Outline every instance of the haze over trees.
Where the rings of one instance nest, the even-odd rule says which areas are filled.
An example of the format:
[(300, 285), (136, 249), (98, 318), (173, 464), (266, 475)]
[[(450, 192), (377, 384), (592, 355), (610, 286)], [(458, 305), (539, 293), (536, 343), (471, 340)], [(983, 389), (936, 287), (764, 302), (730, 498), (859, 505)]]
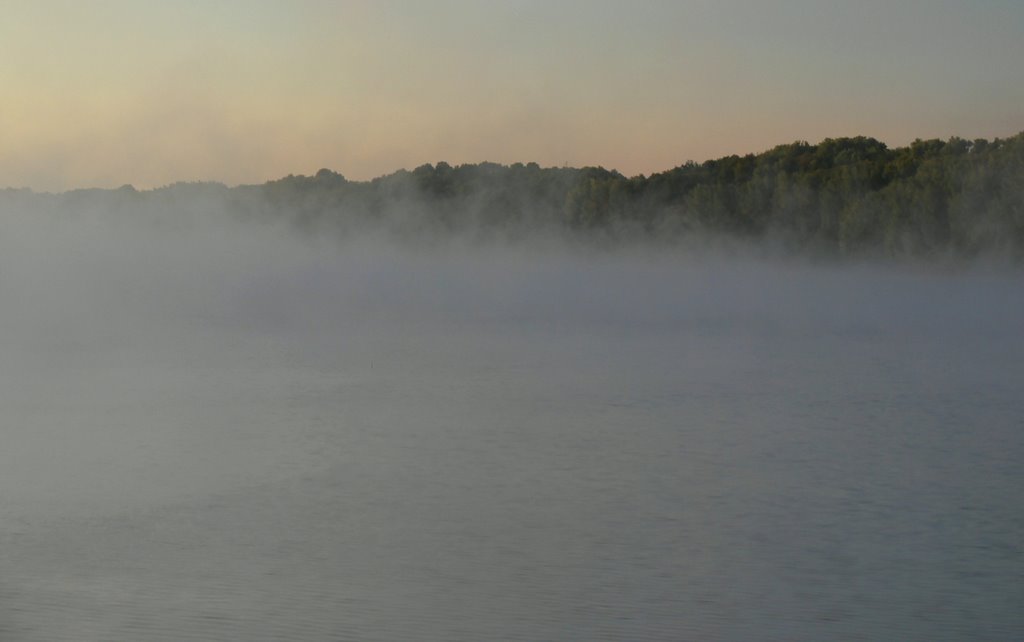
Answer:
[(1024, 257), (1024, 135), (1002, 139), (917, 140), (907, 147), (891, 148), (870, 137), (827, 139), (817, 144), (794, 142), (759, 153), (684, 164), (649, 176), (628, 177), (601, 167), (540, 167), (535, 163), (503, 165), (488, 162), (455, 166), (440, 161), (363, 182), (349, 181), (340, 174), (324, 168), (312, 176), (293, 175), (263, 184), (230, 188), (214, 183), (181, 183), (141, 193), (128, 186), (117, 190), (80, 190), (54, 195), (8, 189), (0, 193), (0, 205), (7, 208), (26, 202), (45, 203), (48, 209), (73, 211), (83, 207), (130, 211), (142, 203), (171, 211), (185, 203), (199, 201), (242, 217), (283, 219), (318, 232), (343, 233), (377, 230), (407, 239), (462, 234), (483, 238), (520, 238), (534, 235), (594, 239), (605, 242), (645, 239), (669, 244), (711, 238), (771, 243), (785, 250), (811, 255), (970, 256), (993, 253), (1017, 259)]

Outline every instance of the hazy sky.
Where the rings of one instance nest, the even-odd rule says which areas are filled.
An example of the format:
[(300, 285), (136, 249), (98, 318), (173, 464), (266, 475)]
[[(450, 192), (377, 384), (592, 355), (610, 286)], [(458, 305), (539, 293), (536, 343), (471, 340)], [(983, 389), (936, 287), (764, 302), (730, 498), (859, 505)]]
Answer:
[(358, 180), (429, 162), (536, 161), (544, 165), (604, 165), (630, 175), (667, 169), (686, 161), (757, 151), (792, 140), (867, 134), (899, 146), (919, 137), (1006, 137), (1024, 129), (1024, 3), (1019, 0), (678, 0), (670, 2), (450, 2), (135, 1), (131, 2), (4, 2), (0, 35), (0, 185), (52, 190), (83, 186), (157, 186), (184, 179), (250, 183), (329, 167)]

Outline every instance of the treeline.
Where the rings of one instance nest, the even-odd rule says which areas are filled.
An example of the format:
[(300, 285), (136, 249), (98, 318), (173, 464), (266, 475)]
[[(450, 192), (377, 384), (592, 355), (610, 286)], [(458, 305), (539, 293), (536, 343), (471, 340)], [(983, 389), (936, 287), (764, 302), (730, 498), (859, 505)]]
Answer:
[(647, 236), (668, 242), (703, 235), (770, 241), (795, 250), (820, 253), (910, 255), (951, 254), (969, 256), (991, 251), (1024, 258), (1024, 133), (1003, 140), (918, 140), (906, 147), (894, 148), (868, 137), (827, 139), (816, 145), (800, 142), (778, 146), (766, 152), (686, 164), (651, 176), (628, 177), (606, 168), (542, 168), (534, 163), (505, 166), (489, 163), (453, 167), (443, 162), (389, 175), (367, 182), (351, 182), (326, 169), (311, 177), (292, 176), (253, 188), (274, 212), (291, 211), (303, 223), (327, 223), (344, 228), (375, 222), (413, 233), (424, 230), (469, 230), (484, 234), (501, 232), (514, 234), (536, 229), (584, 233), (606, 238)]
[[(363, 182), (347, 181), (341, 174), (325, 169), (312, 176), (291, 176), (261, 185), (228, 188), (215, 184), (181, 184), (141, 193), (128, 188), (105, 193), (127, 208), (141, 199), (173, 205), (183, 198), (211, 199), (236, 216), (278, 219), (283, 216), (303, 227), (337, 234), (372, 229), (411, 238), (435, 235), (463, 234), (477, 237), (555, 235), (611, 241), (642, 238), (667, 243), (716, 238), (772, 243), (781, 249), (826, 255), (963, 256), (997, 253), (1019, 260), (1024, 257), (1024, 135), (994, 140), (918, 140), (906, 147), (889, 149), (885, 144), (868, 137), (827, 139), (815, 145), (804, 142), (781, 145), (766, 152), (686, 164), (651, 176), (630, 177), (600, 167), (542, 168), (535, 163), (506, 165), (489, 163), (454, 166), (441, 162)], [(65, 204), (110, 200), (90, 190), (52, 196)]]

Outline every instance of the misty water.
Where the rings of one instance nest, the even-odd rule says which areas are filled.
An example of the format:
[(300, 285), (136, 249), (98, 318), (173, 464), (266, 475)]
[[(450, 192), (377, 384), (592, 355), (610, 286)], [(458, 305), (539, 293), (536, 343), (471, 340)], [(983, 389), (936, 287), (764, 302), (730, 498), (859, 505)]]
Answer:
[(10, 217), (0, 237), (0, 640), (878, 640), (1020, 639), (1024, 634), (1024, 340), (1024, 289), (1019, 271), (996, 267), (844, 266), (667, 251), (445, 245), (416, 249), (376, 240), (316, 241), (271, 225)]

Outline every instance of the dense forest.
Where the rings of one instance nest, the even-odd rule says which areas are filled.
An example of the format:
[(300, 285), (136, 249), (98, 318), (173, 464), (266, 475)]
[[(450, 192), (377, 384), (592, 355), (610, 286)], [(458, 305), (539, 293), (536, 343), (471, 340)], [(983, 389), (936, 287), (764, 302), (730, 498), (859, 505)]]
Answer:
[(55, 209), (71, 209), (89, 204), (129, 210), (141, 200), (172, 209), (184, 201), (202, 199), (239, 217), (286, 219), (318, 233), (350, 233), (373, 229), (406, 238), (463, 234), (483, 238), (518, 238), (536, 235), (591, 239), (601, 242), (647, 239), (669, 244), (716, 238), (768, 243), (784, 250), (816, 255), (965, 256), (997, 254), (1017, 260), (1024, 258), (1024, 135), (1003, 139), (918, 140), (906, 147), (894, 148), (868, 137), (827, 139), (817, 144), (794, 142), (760, 153), (684, 164), (659, 174), (630, 177), (601, 167), (543, 168), (534, 163), (506, 165), (486, 163), (453, 166), (441, 161), (362, 182), (348, 181), (340, 174), (324, 168), (312, 176), (291, 176), (259, 185), (231, 187), (207, 183), (182, 183), (141, 193), (128, 186), (119, 190), (80, 190), (54, 195), (6, 189), (0, 200), (7, 207), (29, 200), (47, 199)]

